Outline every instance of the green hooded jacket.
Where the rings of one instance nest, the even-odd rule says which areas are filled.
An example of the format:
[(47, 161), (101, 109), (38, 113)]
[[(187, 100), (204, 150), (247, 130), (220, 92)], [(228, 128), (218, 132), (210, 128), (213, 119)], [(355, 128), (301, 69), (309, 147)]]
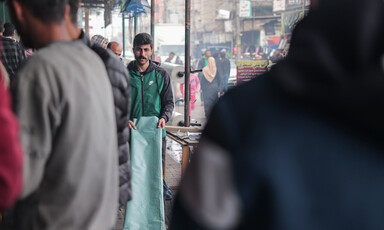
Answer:
[[(142, 73), (139, 72), (136, 65), (136, 61), (132, 61), (128, 66), (129, 73), (130, 73), (131, 95), (130, 120), (144, 116), (155, 116), (159, 118), (164, 118), (166, 122), (171, 118), (174, 107), (174, 102), (172, 89), (169, 74), (155, 62), (150, 61), (149, 67), (147, 68), (146, 72)], [(164, 128), (163, 133), (163, 137), (165, 137), (166, 133)]]

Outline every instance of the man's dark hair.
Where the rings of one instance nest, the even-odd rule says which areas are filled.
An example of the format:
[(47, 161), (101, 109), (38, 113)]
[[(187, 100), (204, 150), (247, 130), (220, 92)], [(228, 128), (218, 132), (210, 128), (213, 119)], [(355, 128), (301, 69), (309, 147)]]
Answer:
[(4, 29), (3, 36), (12, 36), (14, 34), (15, 28), (13, 24), (11, 23), (5, 23), (4, 25)]
[(75, 24), (77, 23), (78, 11), (80, 3), (80, 0), (68, 0), (68, 3), (70, 7), (70, 15), (72, 23)]
[(151, 35), (150, 35), (147, 33), (140, 33), (136, 35), (133, 42), (133, 47), (141, 46), (144, 45), (148, 45), (148, 43), (151, 47), (152, 50), (153, 48), (153, 41)]
[(174, 52), (170, 52), (169, 56), (170, 55), (175, 55), (175, 53)]
[(107, 49), (111, 49), (111, 47), (113, 43), (114, 42), (109, 42), (107, 46)]
[[(30, 9), (34, 16), (42, 21), (47, 22), (53, 22), (60, 23), (64, 20), (64, 16), (67, 3), (68, 5), (68, 0), (13, 0), (14, 1), (18, 1), (29, 9)], [(8, 5), (11, 5), (11, 0), (8, 0)]]

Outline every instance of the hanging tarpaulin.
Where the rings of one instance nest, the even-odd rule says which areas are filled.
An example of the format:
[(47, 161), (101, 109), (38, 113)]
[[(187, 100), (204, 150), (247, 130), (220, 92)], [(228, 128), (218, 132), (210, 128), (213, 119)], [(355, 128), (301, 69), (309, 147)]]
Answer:
[(132, 193), (133, 199), (126, 205), (126, 217), (124, 226), (124, 230), (164, 230), (165, 226), (165, 219), (163, 197), (163, 185), (162, 162), (162, 158), (161, 154), (162, 148), (162, 130), (157, 127), (158, 121), (158, 117), (142, 117), (133, 121), (137, 129), (131, 129), (131, 149), (132, 185)]
[(136, 16), (140, 14), (145, 14), (147, 13), (146, 10), (151, 8), (147, 0), (119, 0), (118, 2), (121, 8), (121, 12), (124, 12), (132, 16)]

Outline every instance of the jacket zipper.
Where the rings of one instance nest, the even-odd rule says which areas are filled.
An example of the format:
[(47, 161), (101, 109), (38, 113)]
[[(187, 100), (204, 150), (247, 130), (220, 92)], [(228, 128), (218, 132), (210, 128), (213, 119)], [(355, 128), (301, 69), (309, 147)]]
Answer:
[(143, 74), (141, 74), (141, 83), (142, 97), (142, 116), (144, 116), (144, 87), (143, 78)]

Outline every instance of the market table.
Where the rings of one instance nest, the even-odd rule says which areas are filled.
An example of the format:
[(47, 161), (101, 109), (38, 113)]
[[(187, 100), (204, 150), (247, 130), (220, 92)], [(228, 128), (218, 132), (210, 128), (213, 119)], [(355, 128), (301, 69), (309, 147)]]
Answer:
[[(167, 126), (166, 127), (167, 133), (167, 137), (168, 137), (174, 141), (181, 145), (182, 149), (181, 173), (181, 177), (183, 177), (190, 159), (190, 147), (195, 148), (199, 144), (199, 140), (192, 138), (184, 133), (202, 133), (202, 128), (190, 127), (189, 127)], [(179, 135), (182, 133), (184, 135)], [(165, 174), (165, 169), (164, 172)]]

